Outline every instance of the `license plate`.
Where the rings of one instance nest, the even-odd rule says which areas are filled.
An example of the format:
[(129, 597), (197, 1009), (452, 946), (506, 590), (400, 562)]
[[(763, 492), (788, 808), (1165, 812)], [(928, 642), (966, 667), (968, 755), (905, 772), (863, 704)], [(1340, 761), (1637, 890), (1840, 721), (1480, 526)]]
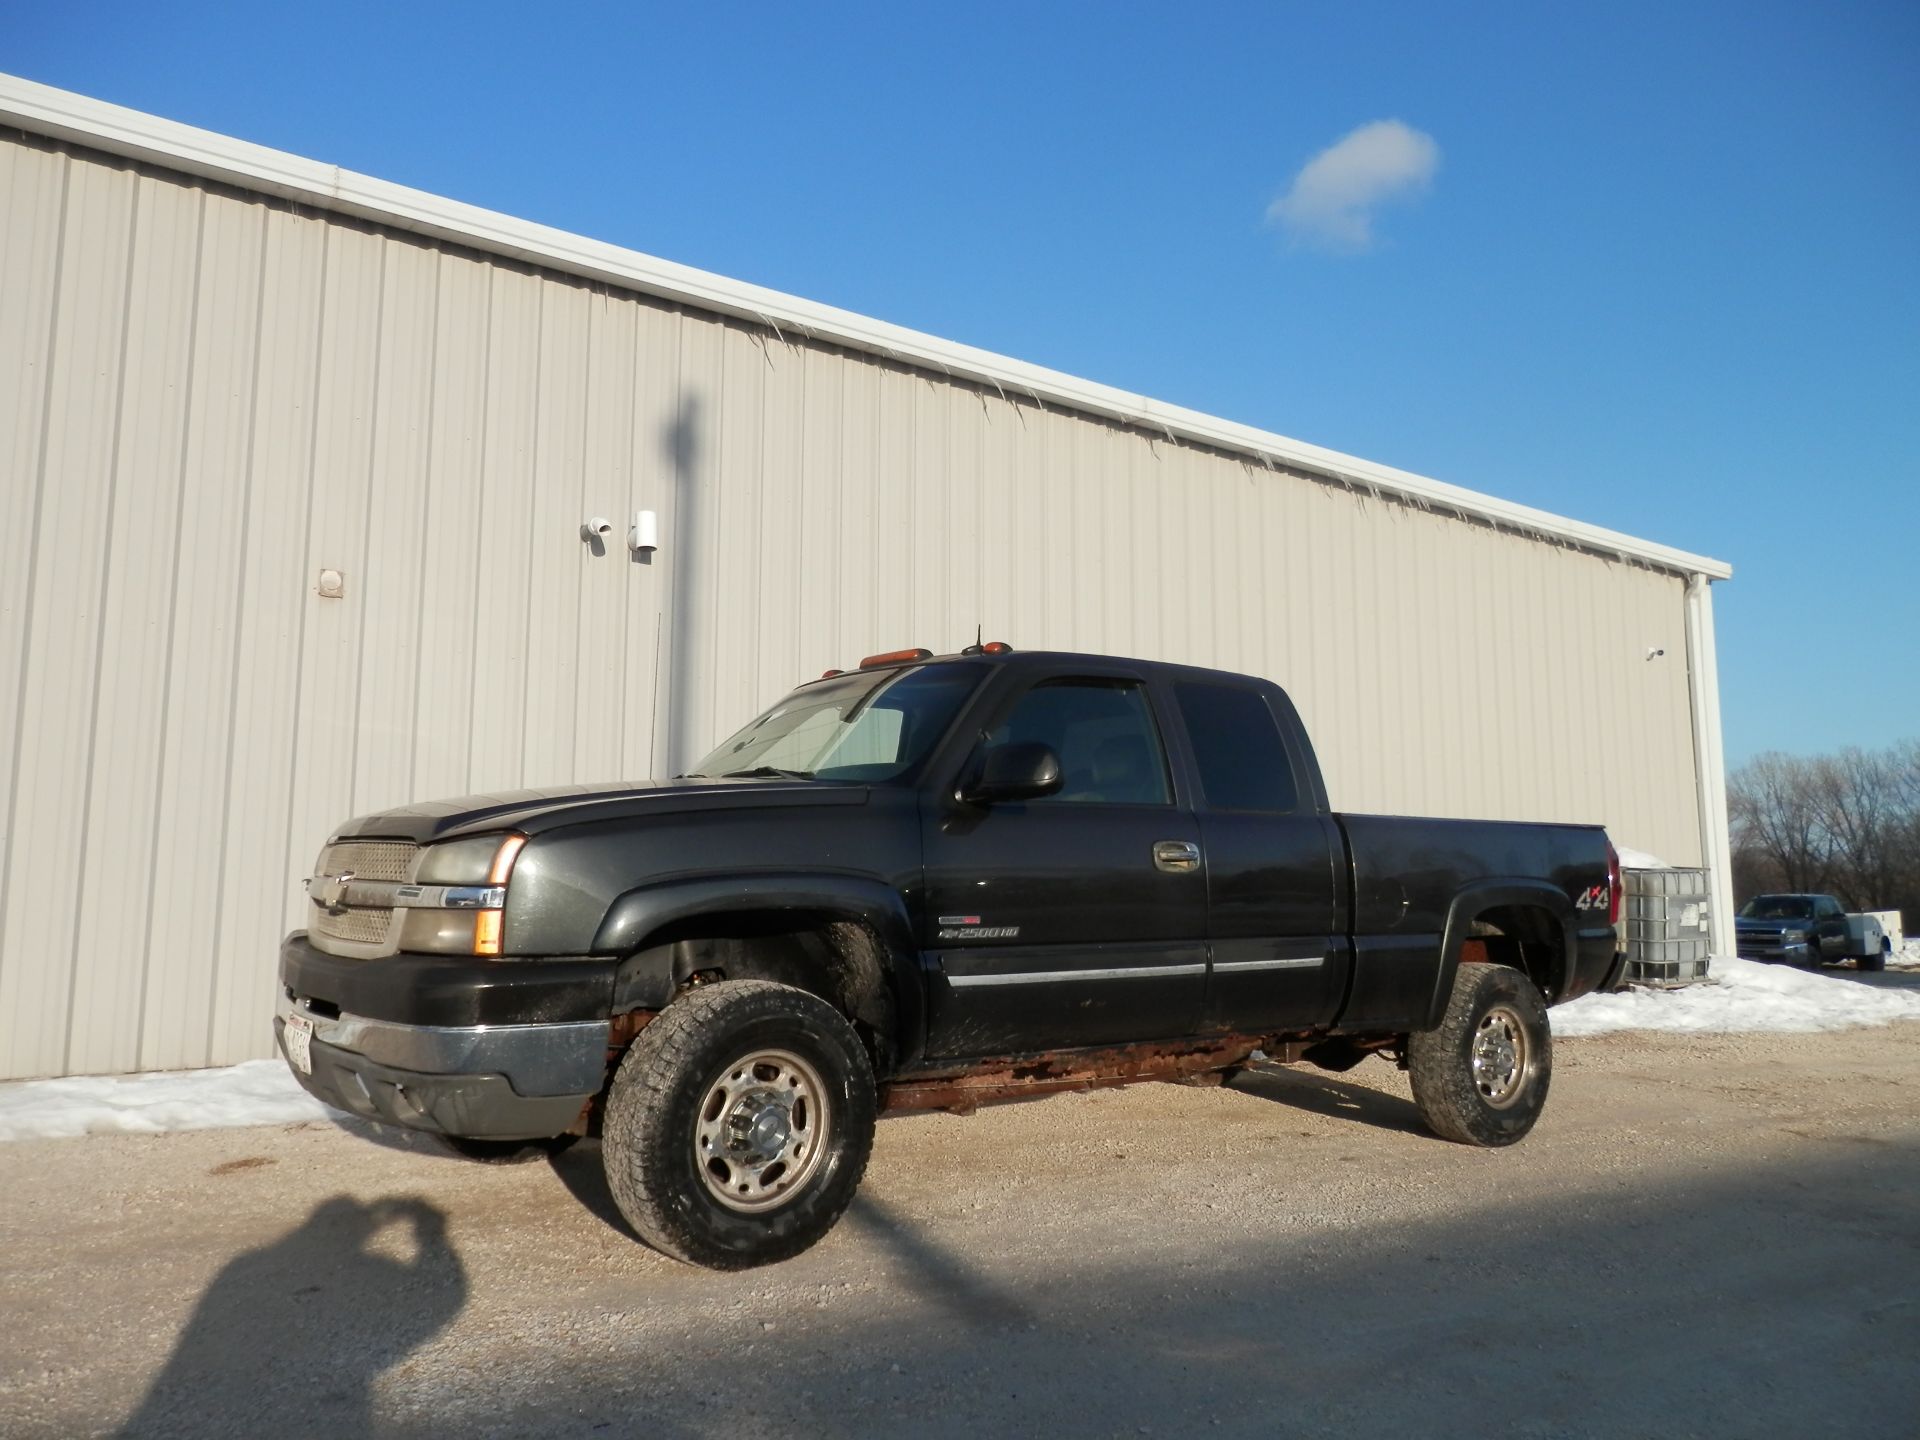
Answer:
[(311, 1043), (314, 1029), (311, 1019), (298, 1015), (288, 1015), (283, 1028), (283, 1039), (288, 1059), (294, 1067), (304, 1074), (312, 1075)]

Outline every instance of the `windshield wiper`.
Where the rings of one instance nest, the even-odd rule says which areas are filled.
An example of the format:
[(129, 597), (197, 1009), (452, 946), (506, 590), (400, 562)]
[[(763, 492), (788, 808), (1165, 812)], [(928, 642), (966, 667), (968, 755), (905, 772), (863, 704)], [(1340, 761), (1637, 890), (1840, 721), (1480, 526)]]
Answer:
[(790, 769), (763, 765), (728, 773), (724, 776), (715, 778), (758, 778), (773, 777), (804, 781), (815, 778), (815, 772)]

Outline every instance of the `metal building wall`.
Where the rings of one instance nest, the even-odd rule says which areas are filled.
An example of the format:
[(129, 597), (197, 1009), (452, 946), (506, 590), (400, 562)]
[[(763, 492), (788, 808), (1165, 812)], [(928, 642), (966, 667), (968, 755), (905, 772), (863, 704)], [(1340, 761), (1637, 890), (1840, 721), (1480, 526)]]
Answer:
[[(1606, 822), (1622, 841), (1692, 864), (1702, 855), (1681, 575), (1590, 554), (702, 313), (17, 135), (0, 151), (0, 687), (0, 910), (0, 1077), (213, 1065), (267, 1053), (275, 944), (300, 913), (299, 881), (328, 828), (348, 815), (424, 796), (671, 771), (802, 677), (902, 643), (957, 648), (978, 624), (1017, 645), (1141, 654), (1266, 673), (1288, 685), (1314, 732), (1341, 808)], [(661, 511), (663, 549), (643, 565), (620, 544), (632, 510)], [(578, 537), (590, 514), (616, 524), (605, 554)], [(345, 573), (344, 599), (317, 595), (321, 567)]]

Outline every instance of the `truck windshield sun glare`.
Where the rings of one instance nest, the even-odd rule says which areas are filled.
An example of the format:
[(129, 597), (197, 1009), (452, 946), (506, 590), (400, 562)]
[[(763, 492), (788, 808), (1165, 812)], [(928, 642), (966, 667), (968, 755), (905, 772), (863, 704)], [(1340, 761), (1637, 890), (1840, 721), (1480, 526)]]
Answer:
[[(985, 673), (977, 664), (947, 663), (855, 671), (813, 682), (794, 691), (728, 739), (696, 765), (686, 778), (773, 778), (885, 784), (903, 777), (926, 755)], [(925, 652), (901, 652), (902, 660), (913, 661)]]

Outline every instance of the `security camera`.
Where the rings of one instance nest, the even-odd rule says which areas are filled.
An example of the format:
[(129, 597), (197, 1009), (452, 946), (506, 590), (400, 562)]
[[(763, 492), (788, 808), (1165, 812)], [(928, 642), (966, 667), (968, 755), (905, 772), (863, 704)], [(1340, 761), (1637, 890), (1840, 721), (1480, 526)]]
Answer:
[(603, 517), (596, 516), (585, 521), (580, 528), (581, 540), (591, 543), (596, 540), (604, 541), (605, 537), (612, 533), (613, 527), (611, 522)]
[(647, 555), (657, 550), (659, 545), (657, 513), (649, 509), (634, 512), (628, 538), (629, 548), (637, 555)]

